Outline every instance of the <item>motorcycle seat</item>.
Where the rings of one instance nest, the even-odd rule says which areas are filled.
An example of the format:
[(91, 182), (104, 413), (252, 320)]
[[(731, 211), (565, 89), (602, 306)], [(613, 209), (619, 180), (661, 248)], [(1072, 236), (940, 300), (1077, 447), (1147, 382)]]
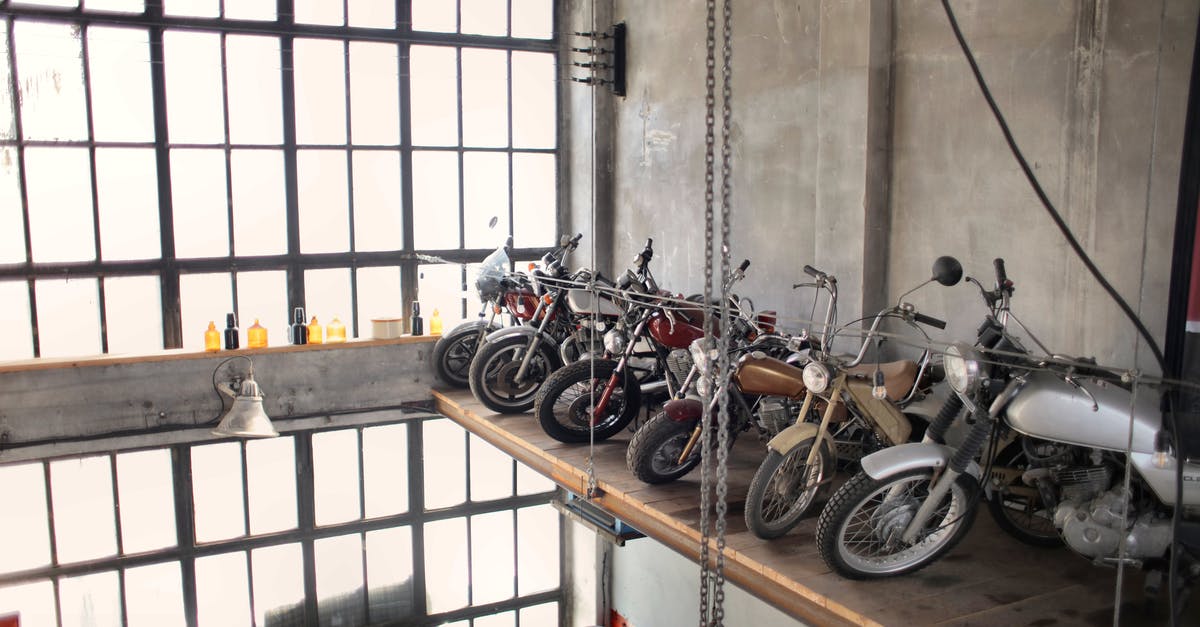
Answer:
[[(881, 363), (877, 366), (884, 376), (884, 385), (889, 399), (896, 401), (905, 397), (911, 390), (916, 381), (919, 370), (918, 364), (910, 359), (892, 362)], [(855, 379), (863, 379), (872, 383), (877, 364), (863, 364), (846, 370), (847, 377)]]

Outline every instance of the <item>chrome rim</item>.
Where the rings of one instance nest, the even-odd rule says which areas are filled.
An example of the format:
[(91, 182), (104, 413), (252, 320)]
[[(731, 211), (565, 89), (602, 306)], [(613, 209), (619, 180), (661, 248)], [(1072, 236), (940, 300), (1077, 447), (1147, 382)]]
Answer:
[(523, 401), (535, 394), (549, 369), (549, 365), (540, 351), (535, 352), (531, 359), (523, 381), (519, 385), (513, 380), (520, 367), (523, 345), (515, 345), (495, 352), (484, 366), (484, 389), (490, 397), (501, 402)]
[(691, 430), (673, 434), (657, 448), (651, 458), (651, 468), (658, 475), (668, 475), (678, 471), (693, 462), (699, 453), (699, 447), (694, 447), (692, 453), (682, 465), (678, 463), (679, 457), (691, 436)]
[(796, 447), (785, 456), (770, 478), (762, 499), (762, 517), (764, 522), (771, 525), (789, 521), (802, 514), (811, 504), (824, 477), (824, 453), (819, 450), (812, 465), (805, 464), (811, 447)]
[[(556, 421), (565, 428), (573, 430), (591, 431), (592, 403), (593, 396), (598, 401), (607, 382), (607, 378), (588, 379), (570, 384), (553, 403), (553, 414)], [(601, 429), (615, 422), (624, 409), (625, 399), (623, 387), (619, 386), (611, 396), (604, 415), (595, 422), (595, 429)]]

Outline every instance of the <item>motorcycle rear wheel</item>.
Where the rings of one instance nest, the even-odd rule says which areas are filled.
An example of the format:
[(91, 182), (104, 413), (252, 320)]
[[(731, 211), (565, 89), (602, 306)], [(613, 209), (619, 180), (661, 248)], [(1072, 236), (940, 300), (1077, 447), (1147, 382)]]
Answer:
[[(461, 388), (468, 388), (471, 364), (478, 348), (481, 327), (487, 323), (481, 321), (477, 321), (458, 326), (440, 338), (435, 345), (432, 355), (436, 373), (439, 379), (449, 385)], [(484, 333), (500, 328), (492, 324)]]
[(674, 421), (664, 412), (659, 412), (637, 430), (626, 451), (627, 466), (639, 480), (649, 484), (659, 484), (674, 481), (688, 474), (701, 460), (701, 443), (697, 442), (688, 458), (682, 464), (678, 463), (678, 458), (692, 435), (698, 423), (691, 421)]
[[(964, 473), (958, 477), (923, 529), (916, 543), (907, 545), (899, 537), (928, 495), (933, 474), (931, 469), (919, 468), (877, 480), (862, 472), (855, 475), (836, 492), (822, 511), (817, 523), (817, 544), (820, 555), (829, 568), (850, 579), (876, 579), (914, 572), (931, 564), (956, 545), (970, 529), (976, 513), (973, 498), (979, 488), (974, 478)], [(897, 496), (888, 497), (894, 489)]]
[(593, 436), (596, 441), (608, 439), (623, 430), (633, 419), (641, 407), (640, 385), (631, 375), (623, 377), (611, 397), (604, 413), (592, 425), (591, 414), (592, 400), (598, 401), (618, 362), (610, 360), (587, 360), (569, 364), (552, 374), (538, 392), (535, 403), (535, 413), (543, 430), (556, 440), (568, 443), (587, 443)]
[[(1008, 488), (1011, 484), (994, 485), (988, 501), (989, 513), (1001, 529), (1021, 542), (1037, 547), (1054, 547), (1062, 545), (1062, 539), (1053, 521), (1053, 511), (1046, 509), (1035, 488), (1023, 486), (1032, 496), (1011, 493)], [(1028, 466), (1028, 460), (1020, 439), (1003, 448), (993, 463), (993, 468), (997, 466), (1023, 470)]]
[[(536, 395), (550, 375), (559, 365), (558, 354), (544, 343), (523, 335), (513, 335), (484, 343), (478, 350), (471, 366), (469, 380), (470, 388), (475, 398), (491, 410), (501, 414), (524, 413), (534, 406)], [(513, 380), (526, 349), (534, 351), (522, 383), (517, 385)]]
[(768, 539), (780, 537), (796, 526), (816, 502), (821, 486), (833, 474), (837, 456), (823, 444), (819, 449), (813, 464), (809, 466), (806, 462), (815, 440), (811, 438), (800, 443), (785, 453), (769, 450), (753, 478), (746, 498), (744, 515), (748, 529), (759, 538)]

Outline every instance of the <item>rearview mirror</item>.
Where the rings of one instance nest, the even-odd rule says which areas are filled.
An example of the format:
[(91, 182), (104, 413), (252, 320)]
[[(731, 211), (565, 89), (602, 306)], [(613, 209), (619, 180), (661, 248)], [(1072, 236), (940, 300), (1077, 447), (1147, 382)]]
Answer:
[(945, 286), (952, 286), (957, 284), (961, 280), (963, 273), (963, 269), (960, 262), (955, 258), (951, 256), (942, 256), (936, 259), (932, 267), (932, 275), (931, 279), (936, 281)]

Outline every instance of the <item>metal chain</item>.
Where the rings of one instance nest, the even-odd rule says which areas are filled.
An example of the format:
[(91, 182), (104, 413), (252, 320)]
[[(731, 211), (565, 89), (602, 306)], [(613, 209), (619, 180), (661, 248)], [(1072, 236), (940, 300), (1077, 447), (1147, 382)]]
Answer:
[[(596, 109), (596, 101), (599, 90), (591, 89), (589, 103), (591, 115), (591, 204), (591, 272), (596, 273), (596, 179), (597, 175), (595, 131)], [(595, 421), (591, 420), (589, 428), (589, 444), (586, 473), (587, 477), (586, 498), (593, 499), (599, 497), (598, 484), (594, 465), (595, 449)], [(589, 410), (594, 414), (595, 408), (595, 358), (590, 361), (589, 398)], [(594, 33), (597, 29), (595, 0), (591, 0), (590, 31)], [(599, 303), (593, 279), (589, 279), (592, 303)], [(599, 307), (593, 314), (593, 334), (598, 327)], [(594, 339), (590, 333), (588, 351), (591, 352)], [(594, 49), (596, 45), (594, 36), (590, 45)], [(595, 71), (593, 67), (591, 77), (595, 78)]]
[[(705, 348), (711, 349), (712, 310), (707, 305), (712, 301), (714, 206), (715, 123), (716, 5), (715, 0), (707, 0), (706, 33), (705, 186), (705, 267), (703, 295), (706, 306), (704, 310)], [(703, 627), (708, 625), (710, 576), (709, 560), (711, 468), (712, 461), (711, 448), (711, 421), (705, 415), (701, 420), (701, 465), (700, 528), (701, 534), (699, 558), (700, 568), (700, 595), (699, 624)], [(711, 378), (704, 395), (704, 407), (709, 407), (712, 390)]]

